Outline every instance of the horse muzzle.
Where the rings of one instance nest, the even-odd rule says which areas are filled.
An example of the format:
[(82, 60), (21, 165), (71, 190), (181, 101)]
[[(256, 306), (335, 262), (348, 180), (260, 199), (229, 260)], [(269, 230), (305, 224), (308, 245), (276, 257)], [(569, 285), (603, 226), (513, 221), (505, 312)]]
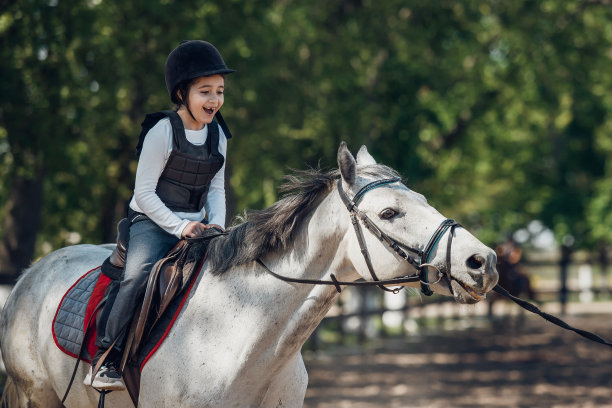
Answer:
[(455, 276), (450, 276), (450, 290), (458, 303), (473, 304), (486, 298), (487, 293), (491, 291), (498, 282), (499, 276), (495, 267), (496, 263), (496, 256), (494, 251), (490, 250), (486, 253), (472, 255), (466, 260), (465, 265), (466, 269)]

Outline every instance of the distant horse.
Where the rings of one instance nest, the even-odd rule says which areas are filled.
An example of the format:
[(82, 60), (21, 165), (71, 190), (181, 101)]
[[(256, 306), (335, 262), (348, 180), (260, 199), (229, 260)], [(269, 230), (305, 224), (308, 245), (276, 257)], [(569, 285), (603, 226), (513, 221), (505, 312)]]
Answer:
[[(522, 249), (511, 238), (499, 245), (495, 249), (497, 257), (497, 269), (499, 276), (499, 285), (507, 290), (511, 295), (519, 297), (524, 296), (531, 300), (535, 300), (535, 294), (532, 288), (529, 277), (525, 272), (520, 262), (522, 257)], [(493, 317), (493, 306), (496, 301), (504, 298), (496, 293), (492, 293), (488, 298), (489, 310), (489, 317)]]
[[(339, 171), (324, 173), (313, 170), (290, 177), (284, 198), (265, 210), (251, 212), (245, 221), (211, 243), (208, 257), (179, 317), (166, 339), (142, 371), (139, 407), (302, 407), (308, 378), (300, 352), (302, 346), (336, 300), (338, 292), (334, 285), (316, 285), (287, 282), (275, 277), (263, 267), (289, 278), (349, 282), (360, 279), (374, 280), (369, 264), (381, 281), (425, 271), (423, 283), (435, 292), (454, 297), (460, 303), (476, 303), (497, 283), (494, 252), (461, 227), (448, 229), (448, 220), (428, 204), (426, 198), (403, 185), (394, 170), (376, 163), (363, 146), (356, 160), (343, 143), (338, 150)], [(101, 264), (110, 252), (106, 246), (78, 245), (53, 252), (31, 267), (19, 280), (6, 304), (0, 319), (1, 348), (9, 379), (8, 387), (18, 394), (18, 407), (61, 407), (60, 399), (67, 387), (75, 360), (58, 349), (52, 338), (51, 327), (55, 311), (64, 293), (83, 274)], [(65, 407), (96, 407), (98, 396), (96, 390), (81, 384), (89, 365), (82, 364)], [(434, 234), (435, 240), (425, 260), (415, 264), (414, 256), (403, 258), (397, 244), (409, 252), (420, 251)], [(106, 397), (107, 406), (128, 408), (132, 403), (127, 392), (113, 392)], [(372, 223), (358, 235), (349, 215), (358, 215), (356, 224)], [(362, 246), (369, 256), (364, 258)]]

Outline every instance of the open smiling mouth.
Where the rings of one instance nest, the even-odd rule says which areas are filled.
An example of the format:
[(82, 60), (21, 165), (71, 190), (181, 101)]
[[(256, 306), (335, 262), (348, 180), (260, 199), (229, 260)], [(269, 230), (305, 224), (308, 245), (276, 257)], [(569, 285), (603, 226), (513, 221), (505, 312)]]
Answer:
[(212, 108), (203, 108), (203, 109), (207, 114), (212, 115), (214, 113), (214, 109)]

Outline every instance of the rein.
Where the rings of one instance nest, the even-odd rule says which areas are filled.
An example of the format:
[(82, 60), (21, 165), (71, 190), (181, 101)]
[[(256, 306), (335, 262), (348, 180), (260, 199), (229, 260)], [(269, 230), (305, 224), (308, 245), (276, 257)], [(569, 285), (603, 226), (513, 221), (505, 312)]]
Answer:
[(257, 259), (256, 262), (265, 269), (266, 272), (276, 278), (283, 281), (293, 283), (320, 285), (334, 285), (338, 293), (341, 293), (341, 286), (381, 286), (383, 289), (388, 290), (394, 293), (398, 293), (401, 289), (399, 288), (391, 290), (387, 289), (382, 285), (400, 285), (420, 281), (420, 277), (417, 275), (395, 278), (387, 280), (369, 281), (338, 281), (334, 274), (330, 274), (331, 280), (325, 280), (303, 279), (293, 278), (277, 274), (268, 268), (261, 259)]
[(557, 317), (541, 311), (539, 308), (529, 302), (512, 295), (505, 289), (499, 285), (497, 285), (492, 289), (499, 294), (508, 298), (529, 312), (536, 314), (548, 321), (564, 329), (575, 332), (577, 334), (595, 342), (612, 347), (612, 342), (609, 342), (598, 336), (593, 333), (573, 327)]
[[(379, 187), (389, 184), (399, 182), (400, 178), (396, 177), (371, 182), (359, 190), (351, 200), (342, 189), (341, 180), (338, 180), (337, 186), (340, 197), (348, 210), (354, 227), (361, 251), (373, 281), (354, 281), (350, 282), (338, 281), (334, 274), (330, 274), (331, 280), (317, 280), (292, 278), (277, 274), (268, 268), (260, 258), (255, 261), (269, 274), (276, 278), (286, 282), (317, 285), (334, 285), (338, 293), (341, 293), (341, 286), (377, 286), (384, 290), (396, 294), (405, 287), (390, 289), (385, 286), (404, 285), (411, 282), (421, 282), (421, 293), (427, 296), (433, 295), (430, 286), (439, 282), (446, 276), (449, 288), (452, 295), (450, 258), (452, 241), (455, 228), (461, 225), (451, 219), (446, 219), (440, 224), (429, 240), (424, 250), (408, 246), (392, 238), (381, 230), (367, 215), (358, 209), (358, 203), (367, 192)], [(364, 239), (359, 220), (364, 224), (366, 228), (400, 257), (409, 263), (419, 271), (413, 275), (384, 280), (379, 280), (374, 270)], [(542, 311), (533, 304), (512, 295), (502, 287), (497, 285), (492, 289), (499, 294), (506, 297), (525, 309), (564, 329), (568, 330), (595, 342), (612, 347), (612, 343), (590, 332), (575, 328), (558, 318)], [(448, 240), (446, 255), (446, 269), (444, 273), (437, 267), (429, 263), (431, 255), (441, 238), (450, 229), (450, 234)], [(434, 282), (428, 282), (428, 267), (434, 267), (438, 272), (438, 279)], [(406, 252), (411, 252), (420, 258), (420, 262), (411, 256)]]
[[(361, 251), (373, 281), (338, 281), (334, 274), (330, 274), (330, 280), (298, 279), (279, 275), (268, 268), (260, 258), (255, 261), (269, 273), (276, 278), (287, 282), (320, 285), (334, 285), (338, 293), (341, 293), (341, 286), (377, 286), (382, 290), (396, 294), (403, 289), (406, 283), (420, 282), (423, 295), (429, 296), (433, 294), (430, 285), (437, 284), (445, 276), (447, 277), (449, 289), (453, 292), (450, 282), (450, 254), (454, 229), (461, 225), (451, 219), (447, 219), (442, 222), (433, 234), (423, 251), (400, 242), (391, 237), (380, 229), (365, 213), (359, 210), (358, 203), (365, 194), (373, 189), (401, 181), (399, 177), (386, 179), (377, 180), (367, 184), (358, 191), (351, 200), (342, 189), (341, 180), (337, 181), (337, 188), (340, 197), (349, 212)], [(412, 265), (418, 272), (413, 275), (384, 280), (380, 280), (375, 273), (359, 221), (363, 222), (364, 226), (384, 244), (394, 251), (398, 256)], [(443, 235), (450, 230), (447, 249), (445, 274), (437, 267), (429, 263), (431, 255)], [(428, 282), (428, 270), (430, 266), (438, 271), (438, 279), (434, 282)], [(417, 255), (419, 261), (409, 254), (409, 252)], [(396, 288), (390, 289), (385, 286), (401, 286)]]

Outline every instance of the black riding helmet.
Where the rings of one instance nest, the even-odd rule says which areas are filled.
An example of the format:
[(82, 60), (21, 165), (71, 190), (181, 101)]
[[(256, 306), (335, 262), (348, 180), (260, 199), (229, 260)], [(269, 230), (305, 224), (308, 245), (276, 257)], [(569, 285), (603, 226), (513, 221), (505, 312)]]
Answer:
[[(197, 40), (187, 40), (180, 43), (169, 55), (165, 64), (165, 81), (172, 102), (178, 105), (183, 104), (177, 95), (177, 89), (181, 83), (203, 76), (209, 76), (219, 74), (223, 75), (235, 72), (235, 70), (228, 68), (218, 50), (211, 44), (205, 41)], [(219, 110), (215, 116), (219, 124), (223, 130), (227, 139), (231, 138), (232, 135), (223, 118)], [(193, 115), (187, 106), (189, 113)]]
[(190, 40), (188, 41), (182, 41), (169, 55), (165, 64), (165, 80), (170, 97), (173, 103), (180, 105), (181, 103), (176, 94), (177, 86), (183, 82), (202, 76), (209, 76), (219, 74), (228, 74), (236, 71), (228, 68), (218, 50), (211, 44), (205, 41), (197, 40)]

